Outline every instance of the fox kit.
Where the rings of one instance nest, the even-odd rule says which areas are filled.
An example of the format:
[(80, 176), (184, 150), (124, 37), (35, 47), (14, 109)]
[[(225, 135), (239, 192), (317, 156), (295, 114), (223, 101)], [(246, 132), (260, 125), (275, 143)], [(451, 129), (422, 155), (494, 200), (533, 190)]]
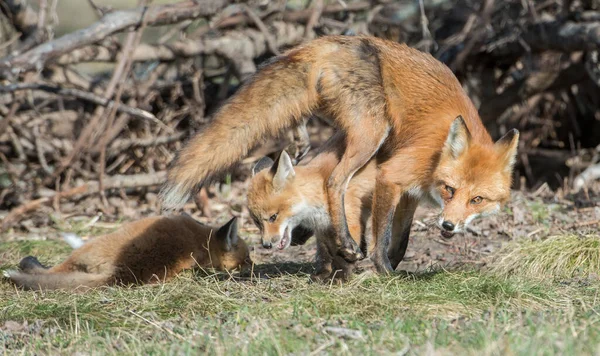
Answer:
[[(353, 266), (336, 254), (336, 247), (334, 243), (334, 230), (329, 217), (326, 194), (326, 181), (338, 162), (344, 147), (344, 139), (342, 134), (336, 133), (321, 149), (320, 153), (307, 164), (294, 167), (288, 153), (284, 150), (275, 162), (266, 157), (256, 163), (247, 196), (250, 215), (261, 232), (262, 245), (266, 248), (271, 248), (273, 244), (278, 249), (285, 249), (296, 240), (299, 229), (317, 235), (317, 270), (313, 278), (324, 279), (332, 277), (346, 279), (352, 271)], [(346, 212), (351, 236), (360, 247), (362, 252), (366, 253), (368, 249), (368, 238), (366, 228), (370, 214), (372, 194), (374, 189), (376, 173), (376, 167), (374, 160), (360, 170), (351, 180), (346, 192)]]
[[(338, 164), (334, 167), (326, 182), (326, 196), (338, 254), (351, 262), (363, 257), (358, 245), (351, 237), (344, 206), (346, 188), (353, 175), (374, 157), (378, 165), (372, 209), (373, 221), (374, 251), (371, 257), (381, 272), (392, 270), (388, 255), (388, 247), (402, 246), (416, 207), (420, 200), (433, 200), (443, 207), (439, 225), (445, 236), (463, 231), (465, 224), (477, 216), (494, 212), (509, 199), (512, 173), (518, 142), (518, 131), (513, 129), (494, 143), (483, 125), (476, 109), (449, 68), (430, 55), (397, 43), (372, 37), (358, 36), (325, 36), (294, 48), (271, 61), (258, 72), (217, 112), (212, 121), (179, 152), (161, 193), (164, 207), (173, 208), (182, 205), (194, 190), (218, 174), (228, 169), (246, 155), (248, 151), (267, 136), (274, 137), (290, 127), (296, 127), (304, 122), (304, 118), (316, 112), (325, 113), (336, 127), (345, 133), (347, 144)], [(398, 206), (402, 207), (400, 214), (395, 214)], [(394, 219), (399, 229), (392, 229)]]
[[(13, 270), (5, 271), (5, 275), (15, 284), (26, 289), (74, 289), (78, 287), (96, 287), (104, 285), (142, 283), (150, 283), (168, 280), (183, 270), (198, 266), (226, 270), (230, 270), (251, 264), (248, 247), (244, 241), (238, 237), (236, 217), (217, 230), (203, 225), (186, 215), (153, 217), (126, 224), (115, 232), (95, 238), (77, 248), (73, 252), (64, 262), (51, 268), (45, 268), (35, 257), (29, 256), (20, 261), (20, 271)], [(72, 246), (77, 247), (78, 242), (69, 237), (66, 241)]]

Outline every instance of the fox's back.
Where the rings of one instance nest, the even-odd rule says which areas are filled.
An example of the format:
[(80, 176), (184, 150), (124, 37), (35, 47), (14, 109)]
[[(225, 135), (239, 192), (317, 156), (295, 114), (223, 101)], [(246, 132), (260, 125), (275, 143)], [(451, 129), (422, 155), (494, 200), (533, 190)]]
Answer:
[(82, 269), (87, 272), (113, 274), (117, 280), (125, 282), (135, 282), (139, 280), (146, 282), (154, 275), (165, 278), (165, 273), (171, 274), (171, 271), (177, 271), (194, 266), (194, 259), (204, 260), (209, 251), (202, 248), (203, 237), (210, 234), (209, 228), (201, 225), (191, 218), (184, 216), (168, 216), (147, 218), (134, 222), (125, 224), (115, 232), (95, 238), (73, 252), (71, 256), (65, 263), (71, 265), (73, 269)]

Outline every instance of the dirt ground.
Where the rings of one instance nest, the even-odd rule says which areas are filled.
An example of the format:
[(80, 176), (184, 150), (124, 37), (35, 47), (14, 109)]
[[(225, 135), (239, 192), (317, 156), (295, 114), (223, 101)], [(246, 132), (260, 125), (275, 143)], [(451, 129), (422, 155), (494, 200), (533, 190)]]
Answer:
[[(524, 238), (536, 239), (556, 234), (597, 232), (600, 227), (600, 183), (588, 191), (575, 196), (565, 195), (560, 190), (553, 192), (545, 185), (533, 192), (513, 191), (511, 202), (497, 215), (475, 221), (467, 233), (448, 240), (441, 237), (438, 229), (434, 225), (438, 211), (419, 206), (413, 223), (410, 241), (404, 260), (399, 266), (398, 270), (419, 271), (434, 266), (441, 267), (464, 263), (480, 265), (489, 256), (500, 249), (504, 244), (512, 240)], [(47, 206), (42, 208), (11, 231), (0, 235), (0, 241), (21, 240), (60, 239), (60, 231), (78, 231), (84, 239), (109, 232), (123, 222), (157, 214), (158, 204), (156, 193), (136, 191), (136, 195), (121, 192), (108, 198), (109, 206), (104, 206), (96, 195), (80, 201), (62, 203), (58, 208)], [(237, 178), (230, 184), (213, 185), (209, 189), (210, 202), (208, 209), (210, 216), (202, 216), (194, 203), (187, 204), (184, 210), (202, 222), (211, 225), (223, 224), (233, 215), (240, 217), (240, 233), (250, 244), (252, 251), (251, 256), (256, 263), (277, 265), (285, 262), (304, 263), (313, 261), (316, 250), (313, 237), (304, 246), (293, 246), (285, 250), (267, 250), (261, 247), (258, 231), (249, 218), (246, 206), (246, 193), (252, 161), (277, 147), (277, 142), (268, 142), (253, 153), (233, 175)], [(314, 154), (318, 145), (331, 135), (331, 129), (311, 126), (310, 131), (313, 148), (307, 159)], [(0, 212), (0, 218), (8, 212)]]

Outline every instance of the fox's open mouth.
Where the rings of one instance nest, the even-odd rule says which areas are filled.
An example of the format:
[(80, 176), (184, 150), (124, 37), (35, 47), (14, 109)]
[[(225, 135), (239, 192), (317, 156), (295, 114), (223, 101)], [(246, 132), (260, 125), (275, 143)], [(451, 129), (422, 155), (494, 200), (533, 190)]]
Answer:
[(449, 239), (453, 237), (454, 235), (454, 233), (448, 231), (442, 230), (441, 229), (441, 234), (443, 238)]
[(284, 231), (284, 233), (278, 245), (277, 246), (279, 250), (282, 250), (286, 248), (290, 245), (291, 241), (291, 235), (289, 227), (286, 227)]

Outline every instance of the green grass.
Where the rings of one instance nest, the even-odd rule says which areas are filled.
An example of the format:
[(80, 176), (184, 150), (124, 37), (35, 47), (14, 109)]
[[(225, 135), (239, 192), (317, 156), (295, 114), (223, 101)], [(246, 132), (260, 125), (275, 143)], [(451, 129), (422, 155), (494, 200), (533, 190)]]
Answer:
[[(46, 354), (81, 352), (95, 354), (310, 354), (386, 354), (394, 352), (420, 354), (436, 351), (441, 354), (593, 354), (600, 351), (600, 307), (595, 303), (600, 286), (596, 283), (559, 283), (471, 270), (437, 271), (381, 277), (360, 275), (344, 286), (312, 284), (302, 271), (311, 269), (297, 264), (278, 265), (279, 272), (272, 266), (256, 267), (271, 274), (270, 279), (236, 278), (225, 275), (187, 272), (167, 284), (129, 288), (103, 288), (86, 293), (17, 291), (7, 283), (0, 284), (0, 321), (15, 321), (0, 331), (0, 345), (5, 353)], [(0, 256), (15, 261), (26, 254), (38, 254), (43, 262), (65, 256), (69, 252), (61, 242), (29, 242), (0, 244)]]

